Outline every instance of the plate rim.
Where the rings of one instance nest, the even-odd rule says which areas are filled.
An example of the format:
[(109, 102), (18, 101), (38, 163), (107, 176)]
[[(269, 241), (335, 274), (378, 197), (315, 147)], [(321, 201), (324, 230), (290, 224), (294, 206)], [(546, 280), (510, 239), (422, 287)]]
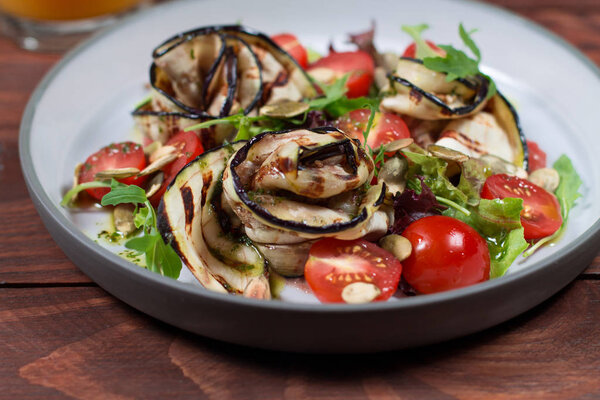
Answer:
[[(561, 250), (553, 255), (554, 259), (541, 260), (515, 273), (467, 287), (440, 293), (402, 298), (401, 301), (360, 304), (329, 304), (295, 303), (279, 301), (265, 301), (212, 292), (202, 287), (182, 282), (163, 276), (140, 267), (97, 244), (80, 230), (60, 211), (59, 206), (52, 201), (43, 187), (34, 169), (32, 155), (30, 151), (31, 128), (38, 103), (54, 79), (68, 64), (85, 50), (90, 48), (114, 31), (125, 25), (165, 8), (177, 7), (183, 3), (191, 3), (195, 0), (184, 0), (164, 3), (125, 18), (114, 25), (96, 34), (67, 53), (50, 69), (36, 87), (28, 101), (22, 117), (19, 132), (19, 155), (22, 172), (30, 195), (37, 210), (41, 214), (39, 207), (66, 233), (81, 246), (100, 255), (111, 263), (111, 267), (123, 268), (129, 274), (131, 279), (141, 279), (152, 285), (158, 284), (186, 295), (214, 301), (222, 301), (237, 307), (262, 308), (295, 312), (326, 313), (367, 313), (408, 308), (426, 307), (436, 303), (441, 303), (478, 296), (482, 292), (490, 292), (514, 285), (528, 277), (542, 273), (549, 263), (560, 263), (600, 238), (600, 217), (585, 231), (576, 237), (576, 245)], [(539, 33), (565, 49), (600, 79), (600, 68), (579, 50), (561, 37), (532, 21), (496, 5), (469, 0), (453, 0), (457, 2), (499, 13), (504, 17), (515, 21)], [(570, 282), (563, 282), (565, 286)]]

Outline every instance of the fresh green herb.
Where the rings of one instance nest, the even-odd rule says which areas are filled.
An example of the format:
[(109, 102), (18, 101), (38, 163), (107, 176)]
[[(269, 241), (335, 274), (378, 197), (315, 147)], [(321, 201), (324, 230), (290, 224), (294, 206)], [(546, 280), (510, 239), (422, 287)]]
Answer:
[(181, 261), (171, 246), (163, 241), (157, 227), (157, 218), (156, 213), (146, 196), (144, 190), (134, 185), (125, 185), (113, 179), (111, 182), (111, 191), (102, 198), (101, 203), (103, 206), (108, 205), (115, 205), (123, 203), (130, 203), (142, 205), (134, 210), (134, 222), (137, 228), (142, 228), (143, 236), (130, 239), (125, 243), (125, 247), (145, 255), (147, 268), (162, 275), (177, 279), (181, 269)]
[(439, 158), (432, 156), (411, 151), (403, 148), (402, 153), (406, 156), (409, 161), (409, 167), (407, 175), (410, 178), (418, 175), (424, 177), (424, 183), (432, 190), (435, 195), (454, 202), (460, 206), (466, 206), (469, 202), (469, 197), (461, 190), (452, 184), (446, 176), (447, 162)]
[(321, 58), (322, 58), (321, 54), (315, 50), (309, 47), (307, 49), (306, 47), (307, 53), (307, 60), (309, 64), (311, 64), (320, 59)]
[(150, 103), (152, 99), (151, 95), (149, 95), (137, 103), (134, 107), (135, 111), (136, 110)]
[(190, 57), (193, 61), (195, 59), (195, 55), (193, 47), (191, 50), (190, 48)]
[(374, 122), (374, 118), (378, 109), (378, 104), (372, 103), (370, 104), (369, 105), (370, 113), (367, 124), (364, 131), (362, 132), (364, 140), (365, 146), (367, 146), (367, 141), (369, 134)]
[(471, 213), (467, 215), (452, 208), (445, 210), (443, 214), (463, 221), (473, 227), (486, 240), (490, 254), (490, 278), (496, 278), (502, 276), (518, 256), (526, 249), (528, 245), (524, 238), (520, 218), (522, 207), (522, 199), (506, 198), (492, 200), (482, 199), (477, 207), (467, 206)]
[(552, 235), (541, 239), (528, 249), (524, 254), (525, 258), (531, 255), (545, 244), (550, 243), (560, 237), (564, 232), (570, 211), (576, 201), (581, 195), (579, 191), (582, 181), (573, 166), (571, 161), (566, 155), (562, 155), (552, 166), (559, 174), (560, 178), (560, 182), (555, 192), (561, 208), (561, 214), (563, 221), (561, 227)]
[(466, 208), (461, 206), (455, 202), (440, 196), (435, 196), (436, 200), (440, 203), (449, 207), (453, 208), (462, 213), (466, 216), (470, 216), (471, 212), (467, 209)]
[(424, 66), (431, 70), (447, 74), (446, 80), (449, 82), (461, 78), (466, 78), (478, 75), (485, 77), (489, 82), (488, 98), (492, 96), (496, 93), (496, 85), (492, 78), (480, 71), (481, 52), (471, 37), (475, 30), (468, 32), (461, 23), (459, 26), (459, 34), (466, 47), (473, 53), (475, 59), (471, 58), (464, 52), (455, 48), (450, 45), (438, 45), (438, 47), (444, 50), (446, 54), (443, 58), (429, 47), (421, 36), (422, 32), (429, 27), (425, 24), (414, 26), (404, 26), (401, 28), (415, 39), (416, 47), (416, 57), (422, 59)]
[(101, 206), (114, 205), (125, 203), (131, 203), (135, 204), (139, 203), (143, 204), (147, 200), (144, 189), (134, 185), (126, 185), (119, 182), (112, 178), (110, 185), (111, 191), (101, 198)]
[(61, 207), (67, 207), (72, 201), (78, 193), (84, 190), (89, 189), (98, 188), (102, 188), (111, 187), (110, 183), (103, 181), (91, 181), (93, 182), (88, 182), (80, 184), (74, 187), (67, 192), (64, 196), (60, 203)]
[(374, 108), (378, 110), (380, 99), (378, 98), (362, 97), (350, 99), (346, 96), (347, 89), (346, 85), (349, 75), (347, 74), (336, 80), (330, 85), (318, 84), (324, 95), (320, 97), (307, 101), (310, 107), (308, 111), (324, 111), (333, 118), (337, 118), (353, 110), (364, 108)]
[(112, 190), (101, 199), (102, 206), (126, 203), (137, 204), (134, 213), (134, 223), (137, 228), (142, 228), (143, 236), (130, 239), (124, 246), (146, 256), (146, 267), (154, 272), (173, 278), (178, 278), (181, 270), (181, 260), (169, 244), (165, 244), (157, 228), (157, 218), (156, 213), (146, 196), (144, 190), (137, 186), (124, 184), (112, 179), (110, 183), (105, 181), (99, 181), (89, 182), (78, 185), (69, 191), (63, 198), (61, 202), (61, 206), (67, 206), (75, 195), (84, 189), (108, 187)]
[(416, 50), (415, 54), (416, 58), (421, 59), (428, 57), (437, 57), (439, 56), (426, 42), (421, 35), (421, 33), (430, 27), (426, 24), (421, 24), (419, 25), (410, 26), (408, 25), (404, 25), (400, 28), (412, 37), (414, 41), (416, 46)]

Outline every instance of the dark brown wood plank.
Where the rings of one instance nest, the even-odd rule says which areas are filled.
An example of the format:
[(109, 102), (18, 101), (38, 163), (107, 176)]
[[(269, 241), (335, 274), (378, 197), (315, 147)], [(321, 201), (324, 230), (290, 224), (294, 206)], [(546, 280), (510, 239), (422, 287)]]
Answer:
[(600, 318), (600, 281), (576, 281), (552, 299), (523, 315), (489, 330), (457, 340), (412, 350), (361, 356), (318, 356), (268, 352), (221, 343), (180, 331), (139, 313), (97, 288), (64, 288), (0, 289), (0, 360), (0, 386), (7, 398), (59, 398), (66, 394), (77, 398), (144, 398), (277, 399), (281, 398), (348, 399), (454, 399), (498, 397), (516, 399), (592, 398), (600, 393)]
[(29, 97), (43, 76), (60, 57), (56, 55), (47, 55), (25, 52), (19, 49), (5, 38), (0, 37), (0, 185), (0, 220), (2, 224), (0, 231), (0, 282), (17, 283), (82, 283), (91, 281), (73, 265), (56, 245), (44, 227), (28, 195), (20, 167), (18, 152), (18, 133), (21, 117)]
[(573, 1), (551, 0), (487, 0), (486, 2), (500, 6), (527, 18), (543, 26), (572, 44), (587, 55), (595, 64), (600, 64), (600, 2), (596, 0), (581, 0)]

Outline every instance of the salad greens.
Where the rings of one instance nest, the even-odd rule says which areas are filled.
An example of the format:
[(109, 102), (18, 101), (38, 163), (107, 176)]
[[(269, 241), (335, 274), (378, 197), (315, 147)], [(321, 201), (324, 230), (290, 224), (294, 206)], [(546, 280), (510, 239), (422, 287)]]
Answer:
[(481, 59), (481, 53), (471, 36), (477, 30), (467, 31), (461, 23), (459, 26), (459, 35), (464, 43), (474, 55), (475, 59), (471, 58), (464, 52), (450, 45), (437, 45), (440, 49), (444, 50), (446, 56), (442, 56), (433, 50), (421, 36), (422, 32), (430, 27), (425, 24), (412, 26), (402, 25), (402, 30), (408, 33), (414, 39), (416, 46), (416, 58), (422, 59), (424, 66), (431, 70), (447, 74), (446, 80), (449, 82), (461, 78), (466, 78), (478, 75), (485, 77), (489, 81), (490, 87), (488, 94), (488, 98), (492, 97), (496, 92), (496, 85), (492, 78), (487, 75), (482, 73), (479, 66)]
[(91, 188), (110, 187), (111, 191), (102, 197), (101, 206), (129, 203), (136, 205), (133, 216), (136, 228), (141, 229), (142, 236), (131, 238), (125, 243), (125, 247), (145, 255), (146, 267), (150, 270), (175, 279), (179, 277), (182, 265), (181, 260), (170, 245), (164, 242), (157, 228), (157, 217), (154, 209), (147, 198), (144, 190), (137, 186), (124, 184), (113, 179), (109, 182), (103, 181), (97, 181), (80, 184), (69, 191), (61, 201), (61, 205), (65, 206), (69, 204), (77, 193), (83, 190)]
[[(306, 101), (309, 105), (308, 110), (302, 114), (292, 118), (283, 119), (260, 115), (256, 116), (246, 116), (241, 112), (225, 117), (204, 122), (187, 127), (185, 131), (197, 130), (220, 124), (233, 124), (238, 133), (233, 141), (247, 140), (263, 132), (281, 130), (293, 127), (300, 127), (311, 125), (308, 115), (316, 113), (324, 113), (331, 120), (357, 109), (368, 108), (372, 110), (378, 110), (381, 99), (377, 96), (371, 97), (361, 97), (349, 99), (346, 95), (347, 89), (346, 85), (349, 75), (344, 75), (329, 85), (317, 83), (324, 95)], [(374, 113), (372, 112), (367, 130), (372, 126)]]
[(502, 276), (513, 262), (528, 246), (523, 236), (523, 230), (520, 220), (520, 213), (522, 209), (522, 200), (512, 198), (489, 200), (479, 198), (479, 190), (491, 172), (476, 160), (471, 160), (461, 163), (461, 172), (457, 187), (446, 176), (448, 162), (437, 157), (407, 150), (402, 151), (409, 161), (407, 177), (409, 181), (419, 178), (430, 188), (439, 203), (449, 206), (442, 214), (461, 220), (475, 229), (486, 240), (490, 254), (490, 278)]
[(570, 211), (576, 201), (581, 195), (579, 191), (582, 181), (573, 166), (571, 161), (566, 155), (562, 155), (552, 166), (558, 173), (560, 177), (560, 181), (559, 185), (555, 191), (555, 194), (561, 207), (562, 225), (553, 235), (546, 237), (540, 240), (524, 253), (525, 257), (532, 255), (538, 249), (545, 244), (550, 243), (561, 236), (565, 229)]

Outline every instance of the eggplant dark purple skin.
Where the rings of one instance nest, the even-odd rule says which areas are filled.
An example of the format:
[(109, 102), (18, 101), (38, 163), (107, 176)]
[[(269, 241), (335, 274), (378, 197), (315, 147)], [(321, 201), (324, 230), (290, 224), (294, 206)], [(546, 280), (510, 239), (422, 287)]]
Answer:
[[(407, 80), (395, 75), (392, 73), (387, 75), (391, 82), (397, 83), (410, 89), (412, 93), (427, 99), (442, 109), (442, 113), (448, 116), (462, 116), (470, 113), (482, 104), (487, 98), (489, 90), (489, 83), (488, 79), (480, 75), (475, 76), (474, 78), (477, 82), (461, 78), (456, 79), (461, 83), (467, 87), (476, 91), (475, 97), (470, 105), (461, 107), (453, 108), (449, 106), (443, 101), (435, 95), (424, 90)], [(421, 64), (423, 64), (422, 60), (413, 58), (401, 57), (401, 59)]]
[[(264, 96), (264, 85), (262, 79), (262, 66), (257, 56), (250, 48), (250, 44), (257, 44), (265, 48), (288, 70), (299, 69), (316, 94), (316, 87), (312, 79), (293, 58), (266, 35), (248, 28), (238, 25), (221, 25), (204, 27), (180, 33), (166, 40), (155, 48), (152, 55), (155, 59), (163, 56), (178, 46), (197, 37), (216, 33), (221, 39), (221, 48), (204, 81), (201, 101), (202, 109), (185, 104), (157, 85), (157, 66), (154, 61), (150, 69), (150, 81), (153, 88), (186, 113), (208, 120), (222, 118), (225, 111), (229, 111), (235, 95), (235, 89), (229, 91), (219, 116), (211, 115), (205, 110), (208, 106), (206, 89), (218, 71), (218, 66), (223, 58), (228, 59), (235, 58), (227, 43), (228, 40), (236, 41), (248, 49), (254, 60), (259, 71), (260, 79), (259, 88), (252, 102), (243, 111), (245, 115), (260, 106)], [(229, 89), (235, 88), (237, 75), (231, 72), (227, 77), (227, 84)]]
[[(280, 228), (308, 234), (327, 234), (339, 232), (354, 227), (369, 218), (369, 214), (366, 208), (363, 208), (362, 212), (350, 220), (345, 222), (337, 223), (316, 227), (295, 221), (285, 220), (275, 217), (266, 209), (256, 202), (252, 201), (243, 186), (239, 175), (237, 174), (236, 169), (246, 158), (251, 147), (267, 135), (285, 134), (294, 130), (285, 130), (274, 132), (265, 132), (254, 137), (235, 153), (231, 159), (229, 166), (229, 172), (233, 181), (235, 191), (242, 203), (255, 214), (261, 218)], [(338, 128), (333, 127), (321, 127), (308, 130), (318, 133), (341, 132)], [(386, 187), (384, 182), (381, 192), (373, 205), (376, 207), (382, 204), (385, 196)], [(357, 162), (353, 157), (348, 159), (348, 163)], [(356, 171), (356, 164), (351, 168)], [(348, 138), (348, 143), (352, 140)]]
[(522, 168), (527, 172), (529, 168), (529, 151), (526, 138), (524, 133), (521, 127), (520, 120), (518, 114), (510, 102), (497, 90), (496, 96), (498, 96), (506, 106), (512, 115), (514, 121), (514, 125), (518, 133), (520, 139), (523, 152), (523, 161)]

